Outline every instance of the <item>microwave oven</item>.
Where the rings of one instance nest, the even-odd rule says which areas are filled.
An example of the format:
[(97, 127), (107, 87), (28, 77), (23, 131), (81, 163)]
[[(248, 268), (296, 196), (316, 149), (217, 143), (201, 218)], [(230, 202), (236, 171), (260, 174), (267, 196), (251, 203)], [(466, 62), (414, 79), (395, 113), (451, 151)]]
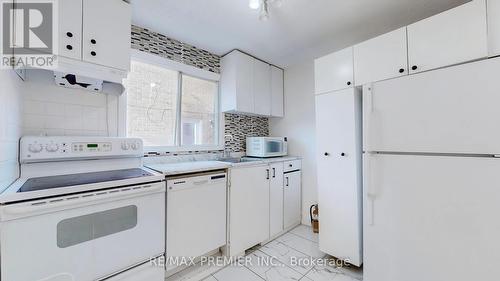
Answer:
[(272, 157), (287, 156), (287, 137), (247, 137), (246, 142), (246, 155), (250, 157), (256, 157), (263, 158)]

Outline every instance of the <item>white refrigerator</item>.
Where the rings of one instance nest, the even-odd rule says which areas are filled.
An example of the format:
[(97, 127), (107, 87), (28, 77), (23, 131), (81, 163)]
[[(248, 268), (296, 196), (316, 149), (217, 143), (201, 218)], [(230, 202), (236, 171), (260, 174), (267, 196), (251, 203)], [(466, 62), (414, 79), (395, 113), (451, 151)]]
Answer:
[(500, 281), (500, 161), (497, 157), (500, 153), (500, 58), (496, 58), (376, 83), (363, 87), (364, 164), (364, 281)]

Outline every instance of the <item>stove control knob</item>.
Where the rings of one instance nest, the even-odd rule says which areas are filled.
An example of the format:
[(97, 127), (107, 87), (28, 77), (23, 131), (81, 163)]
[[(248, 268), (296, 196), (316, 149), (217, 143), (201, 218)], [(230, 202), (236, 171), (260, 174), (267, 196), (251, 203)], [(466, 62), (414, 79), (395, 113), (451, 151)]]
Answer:
[(132, 142), (131, 147), (133, 150), (138, 150), (139, 147), (137, 143), (133, 143)]
[(57, 144), (52, 143), (46, 146), (46, 150), (49, 152), (57, 152), (59, 149), (59, 145)]
[(130, 148), (130, 144), (126, 142), (123, 142), (121, 146), (122, 150), (129, 150)]
[(33, 153), (38, 153), (42, 151), (43, 149), (42, 145), (37, 143), (33, 144), (30, 144), (29, 147), (29, 151)]

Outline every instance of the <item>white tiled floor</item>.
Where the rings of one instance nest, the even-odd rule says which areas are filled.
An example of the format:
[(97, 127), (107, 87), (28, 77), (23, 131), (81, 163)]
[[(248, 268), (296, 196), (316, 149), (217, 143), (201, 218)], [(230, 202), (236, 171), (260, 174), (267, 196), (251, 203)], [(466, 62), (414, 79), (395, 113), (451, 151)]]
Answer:
[[(311, 260), (315, 260), (319, 259), (330, 260), (328, 256), (319, 251), (318, 244), (318, 235), (313, 233), (310, 227), (301, 225), (267, 244), (257, 248), (246, 256), (253, 262), (242, 265), (232, 265), (224, 267), (206, 266), (195, 266), (166, 279), (166, 281), (258, 281), (266, 280), (273, 281), (289, 281), (293, 280), (312, 281), (322, 281), (326, 280), (341, 281), (357, 281), (362, 280), (362, 270), (354, 267), (335, 267), (327, 265), (313, 265), (309, 264), (293, 265), (291, 259), (295, 258)], [(268, 265), (256, 262), (271, 258), (272, 263)]]

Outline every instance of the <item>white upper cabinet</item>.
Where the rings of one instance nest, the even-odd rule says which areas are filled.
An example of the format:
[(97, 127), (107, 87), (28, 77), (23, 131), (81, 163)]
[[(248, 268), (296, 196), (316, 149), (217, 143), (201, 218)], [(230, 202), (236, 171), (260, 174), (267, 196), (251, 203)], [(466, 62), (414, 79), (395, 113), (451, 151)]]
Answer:
[(487, 9), (488, 17), (488, 23), (489, 45), (489, 52), (490, 56), (496, 56), (500, 55), (500, 1), (496, 0), (488, 0), (487, 5), (488, 3), (488, 11)]
[(271, 116), (276, 117), (284, 117), (284, 74), (283, 70), (275, 66), (271, 66)]
[(106, 66), (122, 70), (130, 70), (131, 31), (131, 8), (129, 4), (121, 0), (109, 0), (105, 1), (99, 0), (83, 0), (83, 60), (89, 62)]
[(410, 73), (415, 73), (447, 66), (483, 58), (488, 56), (488, 46), (486, 12), (486, 5), (485, 0), (475, 0), (471, 2), (408, 26), (408, 49)]
[(82, 0), (63, 0), (58, 2), (59, 14), (59, 30), (58, 39), (59, 37), (58, 55), (81, 61), (82, 51), (81, 47), (82, 43)]
[(320, 94), (352, 87), (354, 84), (353, 61), (353, 48), (350, 47), (315, 60), (315, 94)]
[(233, 51), (225, 56), (221, 60), (221, 108), (223, 112), (253, 113), (254, 109), (253, 80), (253, 58), (237, 51)]
[(254, 113), (259, 115), (270, 116), (271, 114), (271, 70), (270, 65), (266, 63), (256, 59), (255, 58), (253, 63), (254, 91)]
[(405, 27), (364, 42), (354, 46), (354, 66), (356, 86), (371, 82), (383, 80), (401, 76), (408, 74), (407, 50), (406, 27)]
[[(221, 107), (223, 112), (233, 112), (267, 116), (283, 117), (283, 79), (282, 70), (262, 61), (252, 57), (239, 51), (235, 50), (225, 56), (221, 60)], [(281, 75), (276, 74), (277, 70), (281, 71)]]

